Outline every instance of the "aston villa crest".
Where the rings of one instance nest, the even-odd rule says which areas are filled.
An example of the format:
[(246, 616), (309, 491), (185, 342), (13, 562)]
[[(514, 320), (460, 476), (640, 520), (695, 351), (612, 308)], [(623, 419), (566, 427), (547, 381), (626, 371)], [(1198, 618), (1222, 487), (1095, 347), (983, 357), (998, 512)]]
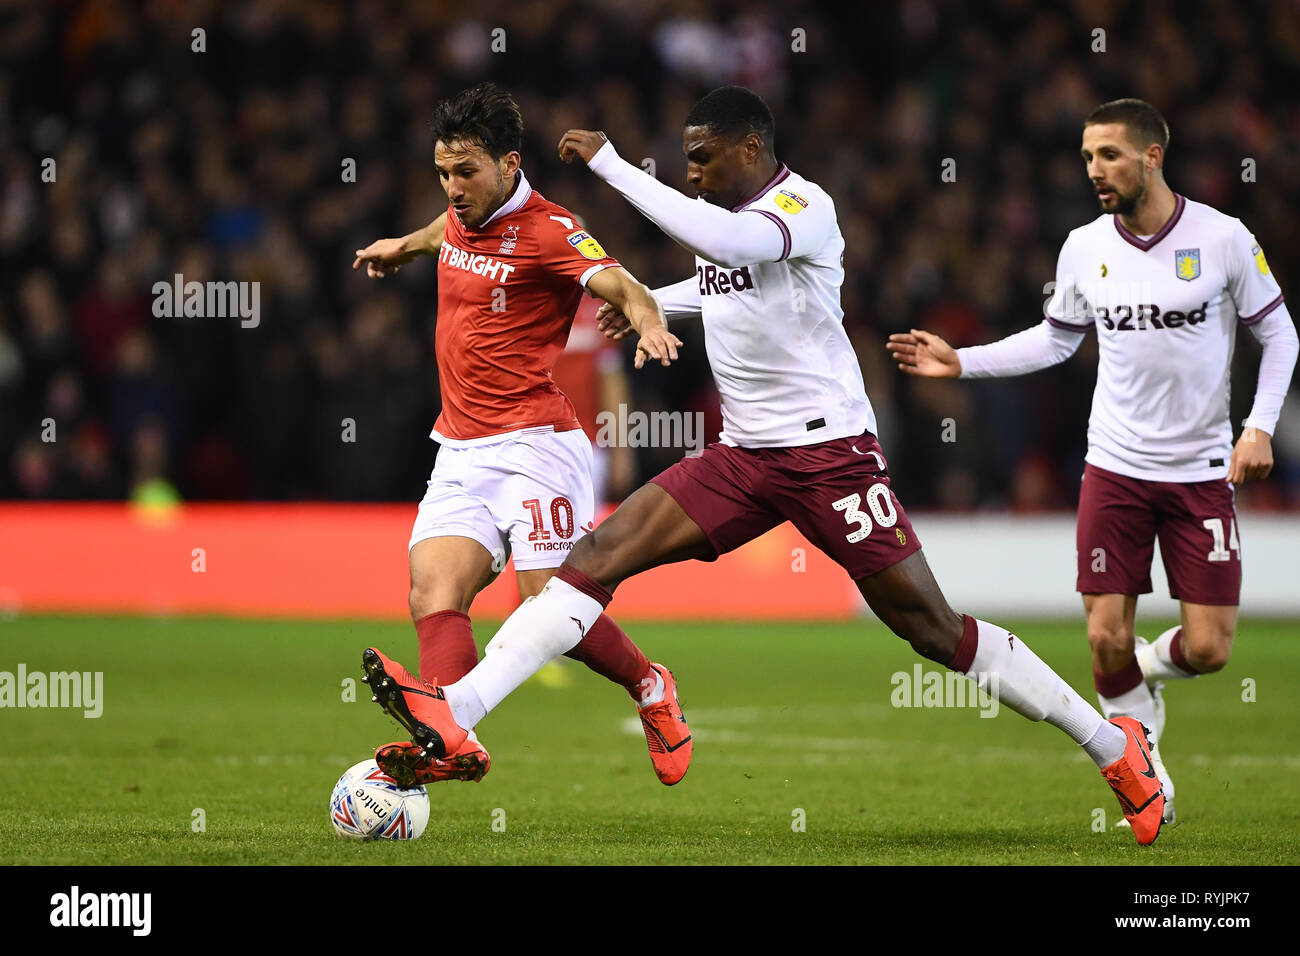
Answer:
[(1186, 281), (1194, 280), (1201, 275), (1200, 252), (1199, 248), (1181, 249), (1175, 251), (1175, 269), (1177, 277)]

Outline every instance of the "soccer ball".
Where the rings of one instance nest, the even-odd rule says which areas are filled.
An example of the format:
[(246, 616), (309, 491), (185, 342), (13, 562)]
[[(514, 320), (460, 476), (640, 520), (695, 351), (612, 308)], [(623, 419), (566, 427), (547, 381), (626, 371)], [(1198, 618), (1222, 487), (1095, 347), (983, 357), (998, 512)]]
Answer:
[(377, 839), (408, 840), (419, 839), (427, 825), (431, 808), (426, 788), (402, 789), (371, 759), (358, 763), (345, 772), (334, 787), (330, 802), (330, 819), (337, 833), (344, 838), (367, 840)]

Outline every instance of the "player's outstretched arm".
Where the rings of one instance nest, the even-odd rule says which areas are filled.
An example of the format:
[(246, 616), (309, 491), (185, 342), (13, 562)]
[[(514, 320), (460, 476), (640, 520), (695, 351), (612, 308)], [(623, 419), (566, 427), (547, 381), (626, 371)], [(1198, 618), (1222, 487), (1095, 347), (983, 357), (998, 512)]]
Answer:
[(732, 212), (709, 203), (693, 200), (620, 158), (603, 133), (583, 130), (568, 130), (559, 143), (560, 158), (568, 164), (578, 157), (664, 232), (690, 252), (720, 266), (735, 268), (756, 263), (777, 261), (787, 253), (786, 240), (776, 220), (754, 212)]
[(679, 318), (699, 318), (702, 314), (702, 297), (699, 278), (695, 273), (685, 279), (653, 290), (654, 297), (660, 302), (669, 321)]
[(365, 263), (368, 277), (379, 278), (397, 272), (400, 266), (410, 262), (422, 255), (435, 255), (440, 248), (445, 233), (446, 212), (423, 228), (403, 237), (377, 240), (366, 247), (355, 252), (356, 259), (351, 267), (355, 270)]
[[(652, 294), (662, 307), (668, 322), (682, 318), (701, 318), (702, 307), (697, 275), (693, 275), (684, 280), (653, 290)], [(631, 324), (623, 314), (607, 303), (602, 303), (596, 314), (597, 329), (612, 341), (619, 341), (633, 331)]]
[(913, 329), (909, 333), (893, 333), (886, 344), (888, 350), (897, 362), (900, 369), (907, 374), (938, 378), (955, 378), (960, 376), (962, 367), (956, 351), (942, 338), (926, 331)]
[(634, 362), (635, 368), (640, 369), (647, 358), (657, 360), (666, 367), (677, 358), (677, 349), (683, 343), (668, 330), (662, 308), (648, 287), (638, 281), (621, 267), (610, 267), (596, 273), (587, 281), (587, 289), (624, 315), (640, 336)]
[(954, 351), (957, 373), (961, 378), (979, 378), (1017, 376), (1040, 370), (1063, 362), (1077, 351), (1088, 329), (1088, 325), (1067, 325), (1046, 318), (1041, 323), (987, 345), (965, 347)]

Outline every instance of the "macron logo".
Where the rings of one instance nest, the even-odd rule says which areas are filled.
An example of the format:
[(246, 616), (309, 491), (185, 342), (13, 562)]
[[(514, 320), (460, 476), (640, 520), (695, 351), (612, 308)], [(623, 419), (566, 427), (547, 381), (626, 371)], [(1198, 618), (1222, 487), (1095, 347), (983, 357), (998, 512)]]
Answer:
[(148, 936), (151, 930), (151, 893), (81, 893), (78, 886), (73, 885), (68, 893), (56, 893), (51, 898), (50, 924), (55, 927), (131, 927), (135, 936)]

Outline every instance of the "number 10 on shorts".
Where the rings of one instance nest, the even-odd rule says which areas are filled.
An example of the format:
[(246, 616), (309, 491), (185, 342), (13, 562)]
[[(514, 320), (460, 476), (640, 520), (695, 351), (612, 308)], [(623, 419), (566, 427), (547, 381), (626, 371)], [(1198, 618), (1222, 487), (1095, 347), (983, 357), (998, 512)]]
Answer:
[(1207, 559), (1212, 562), (1222, 562), (1231, 560), (1232, 556), (1228, 549), (1237, 552), (1238, 561), (1240, 556), (1239, 542), (1234, 518), (1229, 520), (1229, 534), (1226, 548), (1223, 520), (1219, 518), (1209, 518), (1202, 521), (1203, 527), (1210, 531), (1213, 538), (1213, 549), (1207, 554)]
[[(846, 539), (853, 544), (863, 540), (870, 535), (873, 527), (871, 518), (874, 517), (877, 525), (882, 528), (892, 527), (898, 521), (898, 514), (892, 503), (888, 487), (884, 483), (878, 482), (869, 487), (866, 493), (866, 501), (871, 514), (869, 515), (861, 510), (862, 496), (855, 493), (833, 502), (832, 507), (837, 511), (844, 512), (845, 521), (850, 524), (857, 522), (859, 527), (846, 535)], [(1222, 533), (1220, 528), (1220, 541)]]
[[(550, 506), (551, 521), (555, 534), (562, 539), (570, 539), (574, 532), (574, 510), (571, 502), (564, 495), (552, 499)], [(536, 498), (520, 502), (530, 513), (534, 525), (527, 538), (531, 542), (551, 540), (551, 532), (545, 529), (543, 522), (543, 511), (540, 499)]]

